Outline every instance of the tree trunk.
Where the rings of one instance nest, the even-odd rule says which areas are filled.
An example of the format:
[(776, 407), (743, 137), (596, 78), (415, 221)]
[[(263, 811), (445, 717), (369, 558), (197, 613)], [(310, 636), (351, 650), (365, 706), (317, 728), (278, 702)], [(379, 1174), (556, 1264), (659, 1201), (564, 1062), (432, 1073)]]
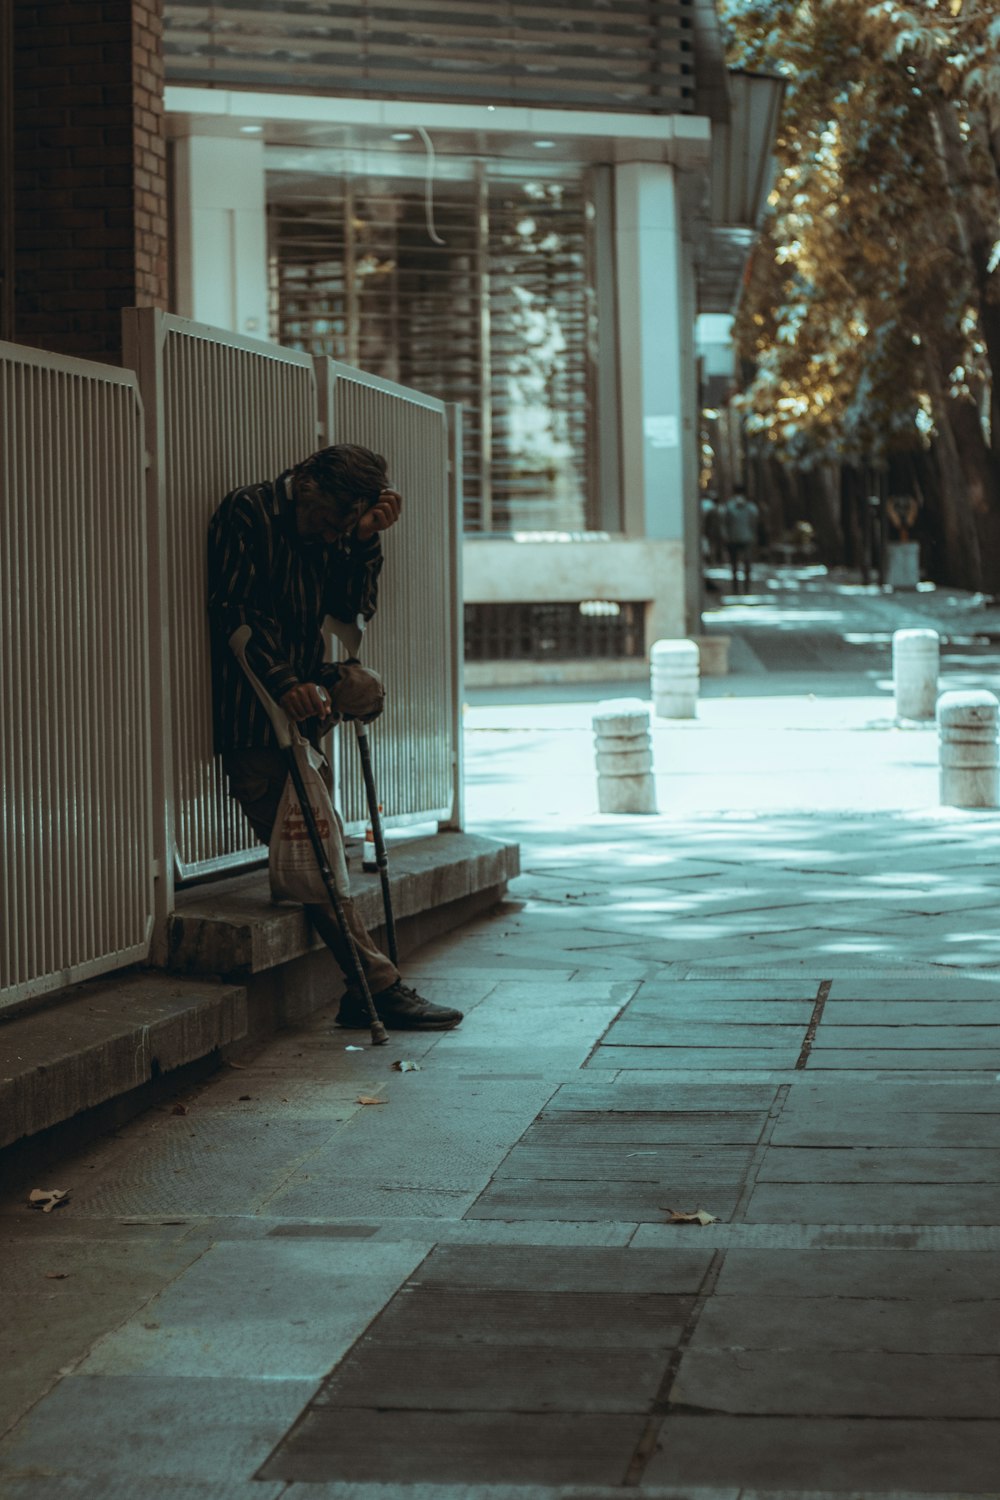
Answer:
[(921, 565), (923, 574), (935, 583), (959, 585), (958, 573), (951, 566), (943, 529), (942, 486), (936, 450), (904, 452), (890, 458), (889, 493), (913, 493), (920, 503), (920, 519)]
[(945, 548), (949, 579), (957, 586), (977, 590), (984, 587), (976, 500), (982, 501), (978, 480), (970, 480), (970, 474), (981, 470), (966, 450), (966, 441), (983, 456), (985, 447), (978, 414), (969, 402), (951, 399), (944, 387), (940, 369), (951, 368), (933, 348), (925, 346), (925, 369), (937, 427), (936, 454), (941, 481), (941, 527)]
[(966, 488), (966, 507), (974, 522), (978, 544), (978, 583), (970, 586), (995, 594), (1000, 593), (1000, 513), (997, 502), (1000, 491), (1000, 476), (996, 456), (986, 444), (978, 412), (968, 400), (949, 400), (949, 424), (954, 437)]
[[(984, 109), (971, 107), (965, 112), (971, 135), (963, 138), (954, 104), (943, 100), (934, 112), (941, 165), (948, 189), (958, 238), (967, 261), (974, 288), (979, 327), (993, 378), (988, 392), (992, 446), (1000, 450), (1000, 306), (997, 301), (998, 279), (991, 267), (1000, 207), (1000, 182), (997, 177), (991, 124)], [(981, 164), (976, 172), (973, 161)]]
[(809, 521), (814, 529), (820, 561), (831, 568), (840, 565), (843, 558), (843, 535), (840, 523), (840, 502), (839, 471), (828, 464), (797, 474), (800, 503), (799, 514)]

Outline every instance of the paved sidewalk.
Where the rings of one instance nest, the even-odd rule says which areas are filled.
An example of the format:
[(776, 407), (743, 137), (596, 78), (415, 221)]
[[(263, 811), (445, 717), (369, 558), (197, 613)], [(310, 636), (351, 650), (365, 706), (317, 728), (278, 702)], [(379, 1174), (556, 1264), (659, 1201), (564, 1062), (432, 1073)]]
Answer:
[[(51, 1216), (27, 1211), (18, 1192), (0, 1202), (2, 1285), (0, 1494), (7, 1500), (92, 1500), (151, 1494), (173, 1500), (596, 1500), (630, 1491), (653, 1498), (1000, 1495), (1000, 937), (1000, 815), (938, 809), (932, 730), (891, 728), (882, 640), (853, 648), (814, 622), (780, 662), (780, 625), (740, 640), (761, 668), (721, 683), (695, 723), (656, 728), (661, 816), (609, 819), (594, 814), (588, 704), (479, 705), (467, 711), (470, 823), (521, 840), (524, 870), (504, 910), (421, 952), (411, 974), (427, 991), (470, 1010), (460, 1031), (370, 1051), (320, 1017), (48, 1175), (71, 1199)], [(807, 641), (817, 662), (857, 648), (850, 672), (824, 668), (814, 703), (786, 690)], [(998, 659), (974, 653), (947, 670), (985, 678)], [(871, 612), (850, 606), (851, 634), (876, 636)], [(671, 1213), (702, 1210), (712, 1223), (671, 1223)]]

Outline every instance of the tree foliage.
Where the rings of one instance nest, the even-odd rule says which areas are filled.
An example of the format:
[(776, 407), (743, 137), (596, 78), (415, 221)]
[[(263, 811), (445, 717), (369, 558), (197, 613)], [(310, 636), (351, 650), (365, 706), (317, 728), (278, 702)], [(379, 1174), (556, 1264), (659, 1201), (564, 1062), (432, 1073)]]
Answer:
[(948, 512), (942, 528), (955, 565), (971, 580), (1000, 534), (997, 457), (1000, 452), (1000, 13), (994, 0), (721, 0), (734, 66), (780, 74), (787, 82), (771, 211), (757, 248), (737, 324), (739, 349), (756, 371), (746, 393), (748, 430), (762, 435), (772, 452), (795, 464), (835, 460), (876, 464), (898, 449), (935, 448)]

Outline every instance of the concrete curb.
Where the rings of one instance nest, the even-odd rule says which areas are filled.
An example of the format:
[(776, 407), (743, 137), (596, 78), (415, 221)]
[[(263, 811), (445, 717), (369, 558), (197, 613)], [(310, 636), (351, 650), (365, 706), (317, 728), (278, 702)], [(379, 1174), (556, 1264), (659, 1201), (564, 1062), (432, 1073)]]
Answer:
[[(257, 872), (180, 892), (168, 927), (169, 967), (174, 973), (212, 975), (240, 981), (322, 949), (299, 905), (271, 902), (266, 871)], [(519, 873), (519, 846), (465, 833), (444, 833), (397, 844), (390, 849), (390, 874), (395, 918), (400, 925), (482, 893), (490, 894), (495, 904), (498, 890)], [(359, 871), (356, 858), (349, 873), (357, 913), (374, 934), (384, 922), (379, 876)]]
[(0, 1031), (0, 1147), (34, 1134), (127, 1092), (246, 1035), (247, 999), (245, 988), (137, 971), (75, 986), (61, 995), (59, 1003), (7, 1022)]
[[(130, 1093), (177, 1069), (244, 1039), (258, 1039), (332, 1001), (338, 991), (337, 971), (297, 905), (275, 905), (270, 899), (267, 871), (258, 871), (180, 892), (169, 930), (171, 974), (135, 969), (73, 986), (33, 1010), (7, 1019), (0, 1028), (0, 1149)], [(519, 870), (519, 846), (476, 835), (447, 833), (397, 843), (390, 851), (392, 893), (402, 955), (496, 905)], [(356, 909), (378, 939), (383, 915), (379, 876), (351, 870)]]

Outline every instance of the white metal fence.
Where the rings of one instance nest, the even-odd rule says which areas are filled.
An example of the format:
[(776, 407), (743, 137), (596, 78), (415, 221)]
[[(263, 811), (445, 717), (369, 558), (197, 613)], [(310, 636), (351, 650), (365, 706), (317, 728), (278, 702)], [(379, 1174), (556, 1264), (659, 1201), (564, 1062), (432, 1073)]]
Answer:
[(125, 315), (125, 360), (137, 370), (146, 408), (152, 502), (161, 558), (161, 632), (156, 680), (164, 685), (165, 700), (153, 713), (170, 746), (162, 795), (168, 818), (165, 856), (181, 879), (245, 865), (261, 852), (239, 809), (228, 796), (220, 762), (213, 756), (211, 674), (206, 597), (206, 538), (209, 519), (225, 494), (241, 485), (273, 478), (317, 447), (316, 392), (311, 357), (148, 309), (129, 309)]
[[(460, 475), (456, 472), (448, 444), (461, 451), (458, 415), (437, 400), (331, 360), (316, 361), (325, 442), (356, 442), (384, 455), (388, 463), (390, 484), (404, 496), (401, 521), (382, 538), (385, 557), (377, 614), (364, 634), (363, 659), (384, 677), (387, 691), (386, 713), (370, 730), (378, 789), (388, 825), (436, 818), (457, 826), (461, 817), (460, 708), (454, 664), (462, 659), (458, 577)], [(348, 826), (358, 826), (366, 816), (365, 795), (353, 748), (353, 731), (341, 729), (338, 751), (338, 795)]]
[(147, 553), (143, 489), (143, 413), (133, 373), (0, 343), (0, 764), (3, 781), (0, 845), (0, 1008), (146, 956), (153, 916), (152, 771), (148, 692)]
[[(0, 344), (0, 627), (3, 633), (0, 730), (3, 800), (0, 833), (0, 1007), (151, 956), (159, 961), (175, 880), (248, 865), (262, 853), (225, 789), (212, 749), (211, 679), (206, 606), (206, 532), (210, 515), (227, 492), (243, 483), (274, 477), (326, 441), (355, 441), (383, 452), (405, 501), (404, 521), (388, 536), (379, 613), (363, 654), (386, 675), (391, 707), (372, 733), (380, 791), (390, 824), (429, 819), (459, 826), (461, 813), (459, 691), (461, 652), (458, 516), (460, 421), (453, 408), (358, 371), (143, 309), (125, 313), (126, 371)], [(342, 797), (351, 823), (364, 818), (361, 781), (345, 743)]]

